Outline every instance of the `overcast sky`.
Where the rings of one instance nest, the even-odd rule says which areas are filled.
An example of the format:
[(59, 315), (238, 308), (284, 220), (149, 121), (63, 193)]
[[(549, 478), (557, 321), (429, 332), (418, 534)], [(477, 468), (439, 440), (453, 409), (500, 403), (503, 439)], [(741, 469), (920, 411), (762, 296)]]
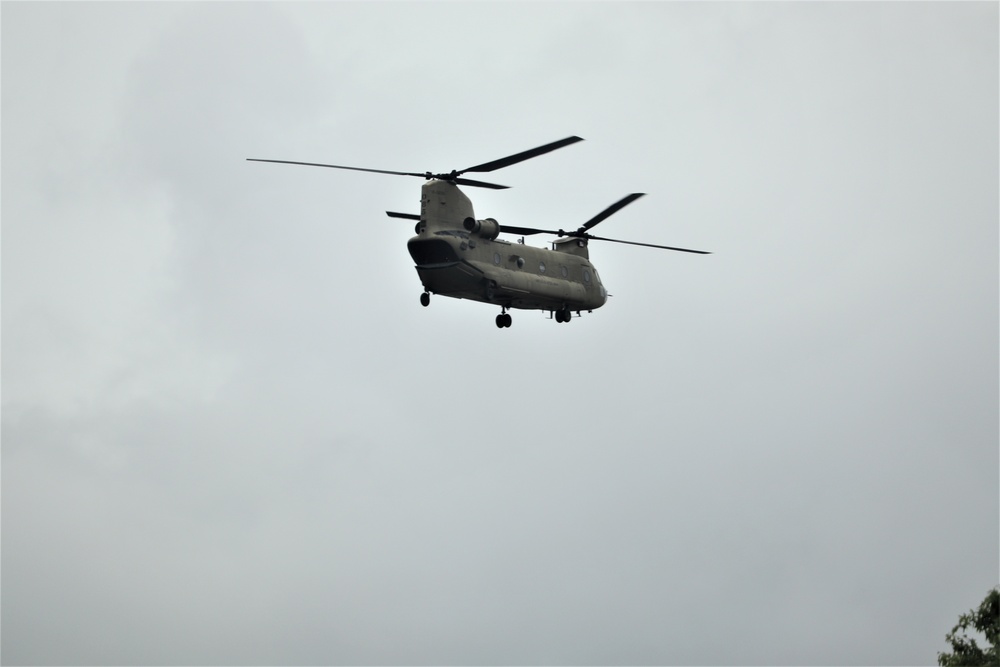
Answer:
[[(933, 665), (953, 624), (1000, 580), (998, 413), (998, 3), (545, 3), (73, 4), (2, 3), (2, 659), (5, 664), (690, 664)], [(512, 190), (469, 190), (478, 215), (512, 225), (572, 229), (631, 191), (649, 194), (601, 224), (601, 235), (713, 251), (708, 257), (594, 242), (590, 254), (612, 296), (606, 307), (562, 325), (537, 312), (515, 310), (511, 329), (496, 329), (492, 305), (435, 297), (427, 309), (406, 246), (413, 223), (386, 218), (384, 210), (418, 212), (421, 180), (386, 175), (245, 162), (247, 157), (311, 161), (402, 171), (461, 169), (576, 134), (587, 140), (491, 175)]]

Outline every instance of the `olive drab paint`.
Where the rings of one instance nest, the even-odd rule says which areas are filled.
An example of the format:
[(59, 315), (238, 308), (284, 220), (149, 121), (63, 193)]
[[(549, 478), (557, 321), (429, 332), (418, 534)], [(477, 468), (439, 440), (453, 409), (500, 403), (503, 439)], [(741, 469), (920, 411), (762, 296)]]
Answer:
[(607, 300), (607, 293), (588, 258), (585, 239), (566, 239), (574, 243), (556, 244), (564, 249), (551, 250), (498, 239), (500, 227), (494, 219), (476, 220), (470, 200), (458, 187), (447, 182), (432, 180), (423, 185), (421, 218), (417, 227), (419, 233), (408, 241), (408, 248), (423, 286), (428, 293), (495, 304), (504, 309), (527, 309), (553, 311), (591, 311), (604, 305)]

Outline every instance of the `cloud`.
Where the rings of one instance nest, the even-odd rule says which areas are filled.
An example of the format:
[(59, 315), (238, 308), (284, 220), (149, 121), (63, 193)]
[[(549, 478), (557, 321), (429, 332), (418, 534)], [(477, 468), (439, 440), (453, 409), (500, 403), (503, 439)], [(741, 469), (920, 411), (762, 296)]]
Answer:
[[(788, 6), (356, 4), (21, 6), (4, 9), (4, 164), (4, 169), (3, 660), (16, 663), (336, 664), (913, 663), (932, 659), (948, 628), (996, 573), (997, 266), (996, 8), (982, 5)], [(708, 258), (594, 244), (591, 255), (614, 296), (605, 308), (564, 326), (518, 311), (512, 330), (496, 330), (489, 306), (435, 297), (426, 310), (405, 244), (411, 229), (383, 212), (415, 209), (420, 179), (245, 162), (260, 157), (406, 170), (462, 168), (573, 133), (589, 141), (509, 169), (511, 191), (471, 193), (478, 213), (521, 225), (570, 228), (630, 191), (650, 195), (605, 223), (609, 236), (713, 250)]]

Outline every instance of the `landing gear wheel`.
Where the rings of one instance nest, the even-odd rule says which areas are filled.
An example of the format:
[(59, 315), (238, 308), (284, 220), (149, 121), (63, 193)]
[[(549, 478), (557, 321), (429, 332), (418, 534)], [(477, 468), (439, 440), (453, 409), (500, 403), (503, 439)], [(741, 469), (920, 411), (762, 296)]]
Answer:
[(508, 328), (512, 325), (512, 318), (510, 314), (508, 313), (503, 316), (504, 318), (504, 326)]
[(430, 294), (427, 292), (425, 292), (420, 295), (420, 299), (421, 305), (425, 307), (429, 306), (430, 300)]
[(571, 321), (572, 315), (570, 311), (565, 309), (563, 310), (556, 311), (555, 316), (556, 321), (560, 323), (567, 323)]
[(496, 316), (496, 326), (499, 328), (506, 328), (510, 327), (512, 323), (512, 318), (510, 314), (503, 313)]

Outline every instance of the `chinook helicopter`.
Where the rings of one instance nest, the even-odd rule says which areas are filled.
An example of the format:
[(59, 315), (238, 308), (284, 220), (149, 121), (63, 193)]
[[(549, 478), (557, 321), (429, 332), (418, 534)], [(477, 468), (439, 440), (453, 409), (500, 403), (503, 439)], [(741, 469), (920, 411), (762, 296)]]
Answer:
[[(415, 235), (408, 242), (407, 247), (424, 288), (419, 300), (424, 307), (429, 306), (431, 294), (473, 300), (500, 306), (502, 312), (495, 317), (497, 328), (511, 327), (512, 318), (507, 310), (516, 309), (548, 311), (557, 322), (566, 323), (584, 311), (591, 312), (605, 304), (609, 295), (589, 258), (588, 241), (604, 241), (698, 254), (711, 254), (703, 251), (601, 237), (589, 233), (593, 227), (645, 194), (632, 193), (611, 205), (572, 231), (542, 229), (503, 225), (493, 218), (476, 219), (470, 199), (457, 186), (504, 189), (508, 186), (464, 178), (462, 174), (491, 172), (582, 141), (580, 137), (572, 136), (567, 138), (499, 159), (448, 173), (404, 172), (295, 161), (247, 158), (248, 161), (330, 168), (423, 178), (420, 214), (386, 211), (389, 217), (416, 220)], [(525, 245), (523, 237), (535, 234), (556, 235), (550, 249)], [(502, 232), (522, 237), (517, 243), (498, 238)]]

